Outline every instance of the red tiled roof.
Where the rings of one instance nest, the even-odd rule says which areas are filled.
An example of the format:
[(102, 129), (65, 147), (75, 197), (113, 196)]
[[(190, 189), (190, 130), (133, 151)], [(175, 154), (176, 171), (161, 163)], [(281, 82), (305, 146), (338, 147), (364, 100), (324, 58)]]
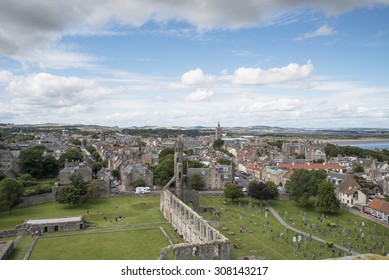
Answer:
[(293, 164), (279, 163), (278, 166), (283, 167), (290, 169), (313, 169), (317, 170), (324, 169), (332, 169), (337, 170), (342, 169), (342, 166), (338, 164), (324, 164), (319, 163), (301, 164)]
[(367, 206), (372, 209), (377, 210), (386, 214), (389, 214), (389, 202), (386, 201), (382, 199), (376, 198), (374, 198), (372, 202)]

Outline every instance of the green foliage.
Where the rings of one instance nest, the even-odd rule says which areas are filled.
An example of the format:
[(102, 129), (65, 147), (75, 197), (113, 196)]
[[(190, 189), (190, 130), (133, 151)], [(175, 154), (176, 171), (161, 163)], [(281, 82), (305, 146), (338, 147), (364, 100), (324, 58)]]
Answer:
[(161, 186), (166, 185), (169, 181), (174, 175), (174, 155), (170, 153), (168, 154), (167, 154), (161, 158), (160, 156), (158, 164), (155, 168), (153, 168), (154, 181), (156, 185), (160, 185)]
[(218, 164), (225, 165), (231, 165), (232, 163), (232, 161), (228, 159), (222, 158), (218, 158), (217, 161)]
[(318, 190), (317, 201), (316, 206), (318, 207), (319, 211), (326, 213), (335, 213), (339, 210), (340, 204), (337, 198), (336, 199), (335, 189), (332, 183), (327, 181), (322, 181), (319, 185)]
[(356, 166), (353, 171), (356, 173), (364, 172), (364, 170), (363, 165), (360, 164)]
[(165, 156), (169, 154), (174, 155), (175, 152), (174, 148), (165, 148), (161, 150), (159, 154), (159, 160), (160, 160), (165, 157)]
[(78, 173), (76, 173), (70, 176), (70, 184), (69, 184), (62, 188), (59, 194), (58, 198), (58, 202), (62, 204), (65, 204), (74, 205), (83, 203), (86, 200), (87, 196), (87, 191), (88, 183), (84, 181), (82, 174)]
[(248, 195), (252, 197), (260, 200), (265, 199), (263, 200), (273, 199), (276, 197), (277, 193), (277, 189), (273, 187), (272, 188), (267, 185), (267, 184), (253, 180), (249, 182), (248, 193)]
[(101, 162), (102, 160), (101, 156), (100, 155), (94, 146), (90, 145), (87, 147), (87, 151), (91, 154), (93, 159), (97, 162)]
[(244, 194), (242, 190), (237, 184), (228, 182), (230, 183), (226, 183), (224, 189), (224, 195), (227, 199), (231, 199), (233, 201), (240, 198), (244, 197)]
[(23, 196), (28, 197), (28, 196), (32, 196), (47, 193), (51, 193), (52, 191), (52, 185), (46, 184), (42, 185), (39, 185), (31, 187), (24, 188), (23, 191)]
[(281, 149), (283, 144), (284, 140), (278, 140), (271, 142), (267, 142), (268, 145), (274, 146), (280, 149)]
[(308, 200), (310, 196), (316, 196), (317, 194), (319, 184), (326, 178), (326, 172), (322, 170), (315, 170), (295, 169), (291, 177), (289, 182), (287, 183), (286, 187), (290, 192), (294, 200), (298, 202), (301, 206), (305, 206), (308, 204)]
[(364, 149), (358, 147), (350, 146), (340, 146), (332, 144), (327, 144), (324, 149), (325, 152), (327, 156), (332, 157), (337, 157), (338, 155), (347, 156), (354, 156), (362, 158), (370, 157), (375, 158), (379, 161), (389, 161), (389, 150), (385, 150), (379, 151)]
[(19, 168), (20, 173), (26, 173), (30, 174), (33, 178), (45, 178), (50, 177), (57, 176), (58, 172), (58, 163), (53, 156), (48, 156), (44, 157), (43, 154), (45, 148), (40, 146), (38, 147), (30, 148), (22, 150), (19, 155), (17, 164)]
[(140, 178), (141, 179), (138, 179), (131, 183), (131, 186), (135, 188), (138, 187), (146, 186), (146, 184), (145, 180)]
[(206, 185), (201, 174), (197, 173), (190, 175), (190, 181), (192, 188), (196, 189), (197, 190), (201, 190), (205, 189)]
[(204, 164), (198, 161), (194, 160), (192, 160), (184, 159), (183, 162), (183, 172), (185, 173), (187, 172), (187, 168), (205, 168), (208, 167)]
[(1, 181), (0, 182), (0, 208), (4, 208), (9, 210), (11, 214), (13, 208), (18, 205), (21, 201), (22, 195), (22, 188), (19, 183), (15, 180), (7, 178)]
[(112, 169), (111, 174), (115, 179), (120, 179), (120, 172), (117, 170), (113, 170)]
[(101, 162), (97, 162), (93, 164), (92, 169), (93, 175), (96, 176), (96, 175), (103, 167), (103, 166)]
[(83, 161), (84, 156), (80, 148), (76, 147), (78, 148), (72, 148), (68, 150), (63, 154), (60, 156), (59, 161), (58, 163), (60, 167), (64, 167), (64, 164), (66, 159), (71, 162), (72, 161)]
[(223, 147), (224, 143), (224, 141), (220, 139), (218, 139), (214, 141), (213, 144), (213, 148), (217, 150), (221, 149)]
[(81, 142), (79, 139), (72, 138), (68, 141), (74, 145), (79, 146), (81, 146), (82, 143)]
[(334, 244), (332, 241), (326, 241), (326, 246), (327, 244), (328, 248), (332, 248)]

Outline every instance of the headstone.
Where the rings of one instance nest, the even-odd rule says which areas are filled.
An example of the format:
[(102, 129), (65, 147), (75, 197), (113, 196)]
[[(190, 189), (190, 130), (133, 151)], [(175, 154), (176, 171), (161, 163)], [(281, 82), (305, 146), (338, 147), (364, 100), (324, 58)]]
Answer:
[(294, 243), (298, 240), (297, 239), (294, 235), (293, 239), (293, 243)]

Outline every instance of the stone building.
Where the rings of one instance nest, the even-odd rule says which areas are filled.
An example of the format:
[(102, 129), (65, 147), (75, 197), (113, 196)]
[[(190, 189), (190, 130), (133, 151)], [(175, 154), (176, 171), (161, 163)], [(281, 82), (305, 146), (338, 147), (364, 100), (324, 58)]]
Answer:
[(148, 169), (144, 166), (141, 164), (138, 163), (134, 164), (128, 164), (121, 168), (120, 170), (121, 180), (122, 180), (121, 191), (130, 191), (135, 189), (131, 186), (136, 180), (140, 180), (140, 179), (145, 181), (145, 186), (149, 186), (149, 187), (153, 186), (153, 175), (152, 171)]
[(70, 176), (74, 174), (82, 174), (84, 181), (88, 182), (92, 180), (92, 169), (88, 166), (85, 163), (76, 161), (77, 162), (70, 162), (66, 160), (65, 163), (65, 167), (60, 171), (58, 176), (59, 180), (59, 183), (63, 185), (71, 183), (70, 182)]
[(25, 221), (19, 230), (19, 234), (32, 234), (48, 232), (65, 231), (81, 230), (85, 229), (85, 222), (82, 216), (75, 216), (71, 217), (50, 218), (44, 219), (29, 219)]

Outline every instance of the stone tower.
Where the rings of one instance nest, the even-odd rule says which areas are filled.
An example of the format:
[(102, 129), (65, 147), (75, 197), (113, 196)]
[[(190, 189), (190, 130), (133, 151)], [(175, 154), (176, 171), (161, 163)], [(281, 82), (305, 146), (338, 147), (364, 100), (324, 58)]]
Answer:
[(181, 137), (178, 137), (178, 138), (175, 143), (174, 164), (174, 172), (175, 180), (176, 196), (181, 199), (182, 199), (183, 191), (183, 152), (184, 148), (183, 141)]
[(218, 122), (218, 124), (215, 130), (215, 140), (221, 140), (222, 138), (222, 131), (220, 126), (220, 122)]

